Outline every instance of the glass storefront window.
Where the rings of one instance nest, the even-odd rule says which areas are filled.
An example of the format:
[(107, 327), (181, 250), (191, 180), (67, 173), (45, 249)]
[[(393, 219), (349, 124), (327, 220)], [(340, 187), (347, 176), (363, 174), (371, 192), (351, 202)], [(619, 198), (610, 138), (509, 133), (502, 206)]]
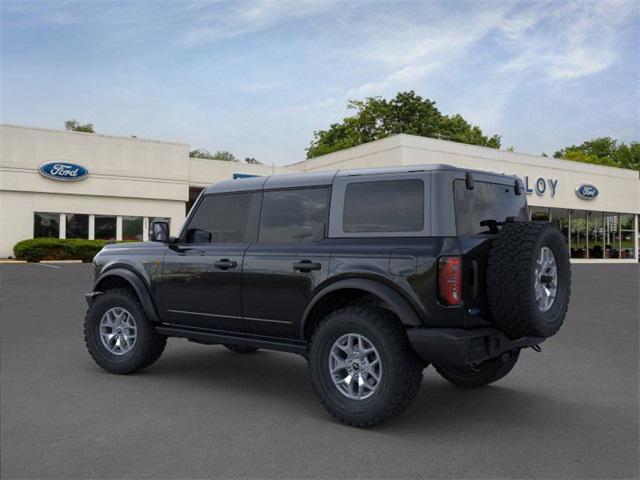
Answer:
[(122, 219), (122, 240), (133, 241), (142, 241), (143, 237), (143, 217), (123, 216)]
[(59, 238), (59, 228), (60, 214), (53, 213), (34, 212), (34, 238), (45, 237)]
[(589, 254), (588, 258), (595, 259), (600, 259), (604, 258), (604, 231), (603, 212), (587, 212), (588, 228), (588, 238)]
[(575, 210), (570, 212), (570, 238), (571, 242), (570, 244), (571, 258), (587, 258), (586, 217), (586, 211)]
[(568, 210), (562, 209), (551, 209), (551, 222), (561, 231), (565, 238), (565, 240), (568, 244), (569, 234), (569, 214)]
[(70, 239), (74, 238), (83, 239), (89, 239), (89, 216), (82, 214), (66, 214), (66, 238)]
[(628, 259), (636, 258), (636, 252), (634, 252), (634, 215), (630, 214), (620, 214), (620, 222), (621, 258)]
[(620, 259), (620, 253), (619, 215), (615, 213), (604, 213), (604, 230), (605, 258), (610, 259)]
[(550, 221), (550, 209), (546, 207), (530, 207), (530, 217), (532, 221)]
[(116, 216), (111, 216), (95, 215), (95, 239), (110, 240), (116, 240)]

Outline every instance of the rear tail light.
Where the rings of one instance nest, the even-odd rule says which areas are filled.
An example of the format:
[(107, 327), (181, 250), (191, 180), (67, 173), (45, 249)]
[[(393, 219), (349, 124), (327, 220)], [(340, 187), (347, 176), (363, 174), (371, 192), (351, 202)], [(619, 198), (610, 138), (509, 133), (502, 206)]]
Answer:
[(439, 277), (439, 297), (442, 302), (447, 305), (462, 305), (462, 281), (461, 258), (456, 256), (446, 256), (440, 258), (438, 267)]

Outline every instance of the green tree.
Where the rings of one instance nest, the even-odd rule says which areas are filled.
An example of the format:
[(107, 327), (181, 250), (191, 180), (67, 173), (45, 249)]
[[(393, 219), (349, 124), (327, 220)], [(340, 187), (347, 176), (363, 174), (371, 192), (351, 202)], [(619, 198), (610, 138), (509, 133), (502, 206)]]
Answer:
[(573, 145), (562, 149), (554, 153), (554, 158), (560, 158), (587, 163), (631, 169), (640, 171), (640, 141), (633, 141), (628, 145), (608, 137), (599, 137), (584, 142), (580, 145)]
[(212, 155), (207, 149), (198, 149), (190, 151), (189, 156), (192, 158), (196, 158), (214, 160), (228, 161), (233, 162), (238, 162), (238, 160), (231, 152), (225, 151), (218, 151)]
[(84, 125), (79, 123), (76, 119), (71, 119), (73, 120), (68, 120), (64, 122), (65, 128), (67, 131), (71, 131), (89, 133), (95, 133), (94, 129), (93, 124), (89, 123)]
[(213, 155), (213, 159), (216, 160), (234, 162), (238, 162), (238, 159), (231, 152), (227, 151), (218, 151)]
[(344, 118), (341, 123), (332, 124), (327, 130), (315, 131), (313, 140), (307, 150), (307, 158), (311, 158), (387, 137), (395, 134), (404, 133), (496, 148), (500, 148), (501, 137), (497, 135), (490, 137), (485, 136), (480, 128), (469, 123), (459, 114), (448, 116), (442, 114), (431, 100), (422, 98), (413, 91), (398, 93), (395, 98), (388, 100), (378, 97), (369, 97), (364, 100), (349, 100), (347, 107), (356, 111), (354, 115)]
[(258, 161), (256, 158), (250, 157), (246, 157), (244, 161), (245, 161), (246, 164), (249, 164), (262, 165), (262, 162)]

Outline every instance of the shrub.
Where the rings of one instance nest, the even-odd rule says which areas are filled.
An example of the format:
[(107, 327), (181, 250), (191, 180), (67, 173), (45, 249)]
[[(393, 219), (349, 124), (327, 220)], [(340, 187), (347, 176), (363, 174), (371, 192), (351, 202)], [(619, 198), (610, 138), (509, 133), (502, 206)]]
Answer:
[(16, 244), (13, 249), (15, 257), (21, 260), (25, 260), (31, 262), (37, 262), (41, 260), (81, 260), (84, 262), (91, 262), (93, 258), (109, 241), (103, 240), (69, 239), (45, 238), (36, 238), (21, 241)]

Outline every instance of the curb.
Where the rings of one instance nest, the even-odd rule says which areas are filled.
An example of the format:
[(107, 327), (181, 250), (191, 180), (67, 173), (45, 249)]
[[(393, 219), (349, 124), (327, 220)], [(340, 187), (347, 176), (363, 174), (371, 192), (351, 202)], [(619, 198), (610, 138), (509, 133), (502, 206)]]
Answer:
[(82, 260), (42, 260), (37, 263), (48, 264), (78, 264), (82, 263)]
[(24, 260), (21, 260), (5, 259), (0, 259), (0, 264), (19, 264), (28, 263)]

